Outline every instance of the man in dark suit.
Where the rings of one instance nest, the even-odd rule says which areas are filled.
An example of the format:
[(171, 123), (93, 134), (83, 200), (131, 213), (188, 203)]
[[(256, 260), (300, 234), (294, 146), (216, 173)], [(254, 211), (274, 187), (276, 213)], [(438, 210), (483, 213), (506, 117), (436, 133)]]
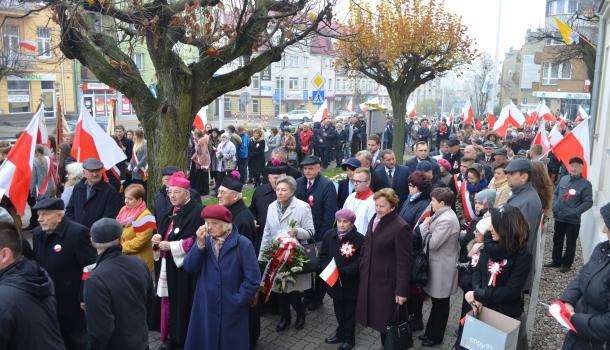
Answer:
[(64, 213), (64, 205), (62, 199), (48, 198), (38, 202), (34, 207), (39, 213), (39, 226), (34, 230), (32, 240), (35, 259), (39, 265), (47, 271), (54, 282), (57, 301), (57, 307), (59, 326), (67, 349), (85, 349), (87, 343), (85, 317), (84, 313), (80, 306), (80, 299), (84, 267), (94, 263), (97, 257), (96, 251), (91, 244), (88, 228), (69, 219)]
[(455, 175), (460, 173), (460, 164), (463, 154), (460, 149), (460, 141), (454, 138), (450, 138), (448, 142), (449, 150), (449, 154), (445, 155), (443, 158), (449, 161), (451, 168), (450, 172)]
[(409, 169), (411, 173), (412, 172), (416, 171), (417, 166), (419, 162), (426, 160), (432, 165), (434, 178), (435, 177), (440, 179), (440, 169), (435, 159), (430, 157), (429, 152), (429, 147), (427, 143), (422, 141), (416, 143), (415, 149), (416, 155), (412, 158), (408, 160), (405, 164)]
[(394, 190), (399, 198), (399, 204), (397, 208), (401, 208), (403, 203), (407, 198), (409, 194), (408, 183), (408, 177), (410, 176), (411, 172), (408, 167), (396, 164), (396, 158), (394, 152), (391, 150), (383, 150), (380, 155), (382, 163), (373, 171), (380, 180), (380, 187), (372, 189), (375, 192), (383, 188), (390, 187)]
[(84, 179), (75, 185), (74, 189), (66, 210), (66, 216), (70, 219), (83, 225), (89, 229), (94, 222), (103, 217), (115, 218), (123, 204), (121, 197), (117, 191), (109, 184), (102, 180), (102, 170), (104, 166), (102, 162), (93, 158), (88, 158), (83, 164), (83, 171)]
[(347, 158), (341, 166), (346, 173), (347, 174), (347, 178), (339, 181), (337, 188), (337, 209), (342, 208), (348, 196), (354, 191), (354, 187), (351, 181), (353, 175), (355, 170), (361, 166), (361, 164), (359, 160), (355, 158)]
[(279, 176), (287, 175), (287, 167), (283, 165), (278, 166), (268, 165), (265, 169), (267, 176), (267, 183), (260, 186), (256, 187), (252, 197), (251, 203), (249, 208), (255, 218), (257, 234), (256, 233), (257, 239), (255, 240), (254, 247), (257, 255), (260, 249), (261, 239), (266, 222), (269, 205), (277, 199), (275, 191), (276, 185), (276, 181)]
[[(333, 183), (320, 174), (321, 164), (320, 158), (313, 156), (308, 156), (303, 158), (300, 164), (302, 169), (303, 176), (297, 180), (297, 184), (296, 197), (310, 205), (315, 229), (315, 238), (316, 242), (321, 242), (324, 238), (325, 233), (329, 231), (333, 226), (335, 220), (334, 215), (337, 210), (337, 195), (335, 187)], [(325, 293), (325, 282), (317, 277), (315, 283), (315, 287), (306, 292), (305, 300), (310, 302), (309, 309), (314, 310), (321, 306)]]

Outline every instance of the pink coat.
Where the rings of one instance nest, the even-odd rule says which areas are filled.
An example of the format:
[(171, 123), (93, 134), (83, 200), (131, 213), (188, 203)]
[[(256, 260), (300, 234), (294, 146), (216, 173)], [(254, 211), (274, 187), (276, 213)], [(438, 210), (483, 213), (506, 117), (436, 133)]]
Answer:
[(198, 140), (196, 146), (196, 152), (193, 156), (192, 160), (194, 160), (196, 164), (198, 169), (209, 169), (211, 160), (208, 148), (209, 135), (206, 134)]

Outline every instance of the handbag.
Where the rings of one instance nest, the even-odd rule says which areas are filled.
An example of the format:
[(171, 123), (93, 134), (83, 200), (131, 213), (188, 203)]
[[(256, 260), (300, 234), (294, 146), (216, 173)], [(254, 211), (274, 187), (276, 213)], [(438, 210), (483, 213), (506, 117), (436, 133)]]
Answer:
[(400, 321), (400, 310), (401, 306), (397, 303), (393, 318), (390, 325), (386, 326), (386, 337), (385, 339), (384, 350), (402, 350), (411, 348), (413, 346), (411, 322), (410, 317), (407, 317), (408, 320)]
[(309, 261), (303, 265), (303, 268), (300, 274), (312, 273), (313, 272), (318, 272), (319, 268), (319, 253), (321, 246), (322, 242), (318, 242), (308, 241), (307, 243), (302, 245), (305, 253)]
[(421, 288), (427, 285), (429, 274), (429, 247), (430, 233), (424, 242), (424, 248), (415, 253), (412, 266), (411, 279), (416, 286)]

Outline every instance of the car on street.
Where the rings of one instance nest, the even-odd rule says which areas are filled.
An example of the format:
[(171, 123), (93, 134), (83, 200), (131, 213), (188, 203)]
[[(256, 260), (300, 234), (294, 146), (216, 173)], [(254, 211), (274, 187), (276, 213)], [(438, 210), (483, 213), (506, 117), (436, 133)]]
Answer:
[(297, 121), (308, 122), (312, 120), (313, 118), (312, 114), (307, 110), (293, 110), (286, 113), (282, 113), (278, 115), (279, 120), (280, 119), (284, 119), (282, 118), (286, 117), (291, 121)]
[[(78, 120), (69, 120), (68, 122), (67, 120), (68, 127), (71, 133), (75, 131)], [(107, 122), (105, 119), (97, 118), (96, 117), (96, 121), (99, 126), (105, 131), (106, 131), (107, 127)]]

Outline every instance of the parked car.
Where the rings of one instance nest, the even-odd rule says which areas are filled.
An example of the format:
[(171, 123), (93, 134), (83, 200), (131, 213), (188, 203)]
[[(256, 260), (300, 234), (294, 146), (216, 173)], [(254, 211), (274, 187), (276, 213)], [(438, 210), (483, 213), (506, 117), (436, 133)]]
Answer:
[[(78, 120), (69, 120), (68, 122), (67, 120), (68, 127), (70, 131), (71, 132), (75, 132), (76, 127)], [(107, 122), (105, 119), (97, 118), (96, 117), (96, 121), (99, 126), (105, 131), (106, 131), (107, 127)]]
[(284, 119), (282, 118), (286, 117), (291, 121), (297, 121), (308, 122), (312, 120), (313, 118), (312, 114), (307, 110), (293, 110), (286, 113), (282, 113), (278, 115), (279, 120), (280, 119)]

